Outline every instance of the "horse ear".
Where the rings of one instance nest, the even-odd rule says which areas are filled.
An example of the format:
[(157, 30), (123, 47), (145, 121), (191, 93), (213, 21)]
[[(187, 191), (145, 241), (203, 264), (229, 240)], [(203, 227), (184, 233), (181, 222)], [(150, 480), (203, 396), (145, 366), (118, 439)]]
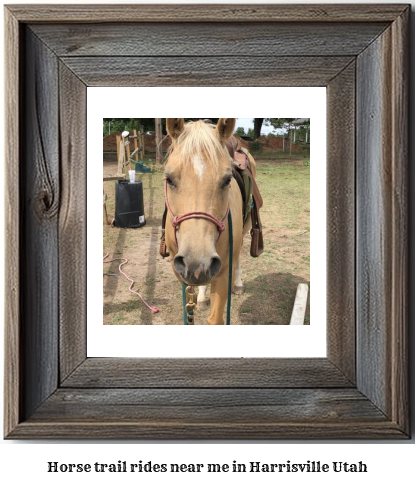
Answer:
[(220, 118), (218, 122), (216, 130), (218, 134), (221, 141), (224, 142), (230, 138), (233, 134), (235, 129), (236, 119), (234, 118)]
[(184, 127), (184, 118), (167, 118), (166, 121), (166, 125), (167, 131), (170, 136), (173, 140), (178, 138), (183, 131)]

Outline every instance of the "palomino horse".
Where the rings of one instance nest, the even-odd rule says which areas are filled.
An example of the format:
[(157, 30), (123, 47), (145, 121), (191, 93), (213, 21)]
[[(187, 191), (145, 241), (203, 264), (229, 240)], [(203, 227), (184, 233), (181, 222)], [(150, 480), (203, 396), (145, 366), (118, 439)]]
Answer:
[[(231, 212), (233, 233), (233, 278), (234, 291), (243, 289), (241, 278), (240, 253), (244, 234), (250, 229), (250, 218), (243, 226), (242, 197), (238, 185), (233, 181), (231, 159), (225, 145), (226, 141), (233, 135), (236, 119), (232, 118), (220, 118), (216, 127), (201, 121), (185, 123), (183, 118), (169, 118), (167, 122), (167, 130), (172, 140), (172, 147), (165, 169), (165, 197), (169, 216), (166, 220), (165, 239), (174, 273), (181, 282), (191, 286), (199, 286), (198, 304), (205, 302), (205, 286), (211, 283), (209, 324), (224, 324), (224, 311), (228, 295), (229, 251), (230, 247), (228, 221), (228, 212)], [(254, 175), (256, 165), (250, 154), (249, 161)]]

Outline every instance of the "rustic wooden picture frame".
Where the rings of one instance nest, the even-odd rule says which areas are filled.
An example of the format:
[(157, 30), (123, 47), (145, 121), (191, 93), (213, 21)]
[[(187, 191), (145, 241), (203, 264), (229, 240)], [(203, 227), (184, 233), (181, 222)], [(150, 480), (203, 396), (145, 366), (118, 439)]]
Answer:
[[(140, 439), (404, 439), (409, 437), (407, 330), (407, 261), (408, 33), (409, 5), (375, 5), (175, 5), (129, 5), (127, 10), (117, 5), (14, 5), (5, 7), (6, 30), (7, 188), (6, 192), (7, 260), (5, 417), (4, 434), (7, 439), (57, 438)], [(132, 86), (327, 86), (328, 243), (327, 359), (115, 359), (86, 357), (86, 182), (86, 87), (103, 85)]]

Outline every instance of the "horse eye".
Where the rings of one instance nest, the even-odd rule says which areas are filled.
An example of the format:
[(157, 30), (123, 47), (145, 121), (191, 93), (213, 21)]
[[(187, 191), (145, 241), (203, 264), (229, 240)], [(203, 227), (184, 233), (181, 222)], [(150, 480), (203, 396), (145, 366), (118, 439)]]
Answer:
[(230, 186), (232, 180), (232, 176), (231, 176), (227, 177), (227, 178), (223, 180), (222, 187), (224, 189), (228, 187), (229, 187), (229, 184)]
[(165, 174), (165, 179), (167, 183), (171, 188), (175, 188), (175, 184), (174, 183), (170, 176), (166, 175)]

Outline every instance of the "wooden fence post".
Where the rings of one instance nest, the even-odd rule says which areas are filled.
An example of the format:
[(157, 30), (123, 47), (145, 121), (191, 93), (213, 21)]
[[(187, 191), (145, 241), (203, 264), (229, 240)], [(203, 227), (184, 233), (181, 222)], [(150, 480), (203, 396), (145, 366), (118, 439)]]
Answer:
[(133, 130), (133, 134), (134, 138), (133, 137), (134, 143), (134, 150), (135, 156), (135, 160), (137, 163), (139, 159), (138, 154), (139, 148), (138, 143), (138, 139), (137, 130)]
[(156, 163), (161, 165), (163, 157), (162, 140), (162, 131), (161, 118), (157, 118), (155, 119), (156, 139)]

